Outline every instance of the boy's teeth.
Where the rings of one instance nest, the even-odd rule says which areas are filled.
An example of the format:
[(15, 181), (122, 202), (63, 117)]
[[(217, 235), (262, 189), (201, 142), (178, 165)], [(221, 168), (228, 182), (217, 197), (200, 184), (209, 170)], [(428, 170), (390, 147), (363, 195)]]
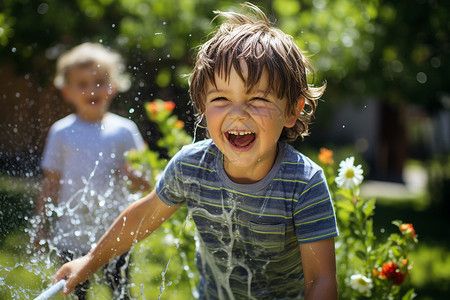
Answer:
[(252, 133), (254, 132), (249, 131), (228, 131), (229, 134), (238, 135), (254, 134)]

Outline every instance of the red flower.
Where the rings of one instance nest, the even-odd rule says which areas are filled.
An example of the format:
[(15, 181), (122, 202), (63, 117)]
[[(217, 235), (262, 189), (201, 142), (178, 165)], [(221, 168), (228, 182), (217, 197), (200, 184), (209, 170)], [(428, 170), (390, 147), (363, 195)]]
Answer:
[(389, 280), (393, 282), (393, 284), (397, 285), (401, 285), (404, 281), (406, 275), (401, 272), (397, 264), (391, 261), (387, 263), (383, 264), (382, 271), (381, 269), (380, 276), (381, 278)]
[(415, 229), (411, 223), (404, 223), (406, 224), (402, 224), (399, 226), (399, 230), (403, 233), (401, 234), (408, 236), (406, 237), (411, 237), (415, 239), (416, 237)]
[(332, 165), (334, 164), (333, 155), (333, 151), (325, 148), (321, 148), (318, 157), (319, 161), (324, 165)]

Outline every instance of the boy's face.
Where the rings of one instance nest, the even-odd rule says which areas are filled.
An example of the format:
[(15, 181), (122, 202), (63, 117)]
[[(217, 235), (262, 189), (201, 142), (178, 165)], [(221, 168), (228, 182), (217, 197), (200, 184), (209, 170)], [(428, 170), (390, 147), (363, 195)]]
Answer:
[(100, 121), (108, 110), (111, 101), (116, 94), (115, 89), (112, 85), (106, 70), (94, 64), (90, 64), (85, 66), (79, 66), (72, 68), (67, 72), (66, 79), (66, 85), (63, 87), (62, 92), (65, 100), (74, 105), (78, 116), (83, 120), (91, 122), (95, 122)]
[[(298, 115), (286, 116), (287, 98), (279, 99), (272, 91), (267, 94), (268, 74), (265, 72), (258, 83), (252, 91), (247, 91), (245, 84), (233, 68), (227, 81), (215, 74), (216, 86), (210, 83), (206, 89), (206, 99), (205, 114), (209, 133), (217, 146), (224, 155), (224, 168), (230, 178), (234, 181), (240, 183), (249, 183), (259, 181), (267, 175), (273, 165), (277, 152), (277, 144), (283, 127), (292, 127), (296, 122)], [(241, 62), (244, 78), (247, 73), (247, 65)]]

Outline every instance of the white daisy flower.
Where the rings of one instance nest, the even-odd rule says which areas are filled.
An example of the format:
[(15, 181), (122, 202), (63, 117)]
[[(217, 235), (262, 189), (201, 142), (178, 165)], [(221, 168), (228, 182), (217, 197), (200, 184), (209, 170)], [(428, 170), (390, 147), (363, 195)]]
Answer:
[(343, 187), (346, 189), (352, 189), (358, 186), (362, 183), (363, 179), (363, 172), (362, 165), (354, 166), (354, 157), (352, 156), (340, 162), (340, 167), (338, 171), (338, 175), (335, 180), (338, 187)]
[(362, 294), (370, 296), (373, 285), (372, 280), (363, 275), (359, 274), (356, 274), (351, 276), (350, 281), (350, 286)]

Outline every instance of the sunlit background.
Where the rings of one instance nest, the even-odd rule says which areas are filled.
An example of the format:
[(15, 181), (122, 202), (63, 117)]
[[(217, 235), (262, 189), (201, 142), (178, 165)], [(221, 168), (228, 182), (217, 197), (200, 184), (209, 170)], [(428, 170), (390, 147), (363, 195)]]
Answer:
[[(450, 1), (434, 0), (270, 0), (253, 2), (267, 13), (271, 21), (294, 38), (300, 48), (304, 50), (315, 68), (316, 73), (310, 82), (319, 85), (327, 83), (327, 90), (319, 106), (311, 130), (311, 136), (294, 144), (296, 148), (314, 157), (322, 146), (334, 150), (336, 162), (352, 154), (364, 168), (365, 181), (361, 193), (378, 199), (374, 223), (380, 236), (395, 218), (414, 224), (420, 243), (414, 255), (415, 267), (411, 280), (419, 299), (446, 299), (450, 294), (450, 231), (447, 220), (450, 215)], [(145, 117), (144, 104), (157, 98), (176, 102), (175, 113), (184, 121), (189, 134), (194, 135), (194, 117), (187, 94), (187, 76), (192, 65), (195, 49), (218, 23), (211, 23), (215, 10), (238, 10), (242, 1), (202, 0), (86, 0), (69, 1), (1, 0), (0, 9), (0, 299), (9, 299), (11, 289), (27, 286), (18, 278), (12, 279), (11, 268), (2, 267), (16, 249), (10, 244), (27, 225), (27, 219), (33, 212), (33, 200), (41, 174), (39, 165), (48, 130), (55, 121), (72, 112), (52, 84), (56, 60), (61, 53), (84, 41), (98, 42), (117, 50), (125, 57), (132, 83), (131, 89), (117, 97), (112, 104), (112, 111), (136, 122), (150, 148), (160, 151), (161, 158), (168, 154), (155, 144), (160, 135), (154, 124)]]

